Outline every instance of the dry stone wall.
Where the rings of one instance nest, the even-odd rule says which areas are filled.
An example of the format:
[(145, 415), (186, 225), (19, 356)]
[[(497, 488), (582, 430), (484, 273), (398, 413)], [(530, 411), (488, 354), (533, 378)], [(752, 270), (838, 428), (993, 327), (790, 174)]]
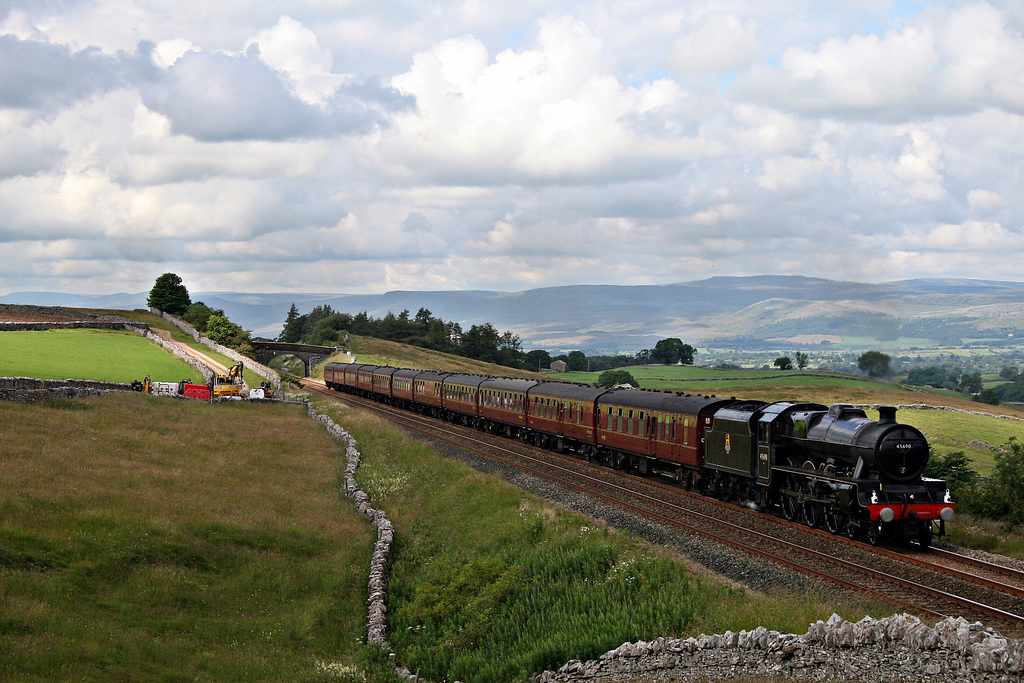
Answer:
[(127, 384), (86, 380), (44, 380), (33, 378), (14, 377), (10, 378), (0, 378), (0, 400), (22, 403), (31, 403), (50, 398), (78, 398), (118, 391), (129, 391), (131, 386)]
[(367, 643), (379, 645), (388, 654), (397, 674), (406, 680), (421, 683), (430, 683), (407, 669), (397, 666), (395, 654), (390, 649), (385, 639), (387, 610), (386, 603), (387, 585), (387, 564), (394, 546), (394, 528), (384, 511), (373, 508), (368, 495), (359, 488), (355, 477), (361, 458), (356, 440), (328, 416), (317, 413), (311, 403), (307, 403), (310, 416), (324, 424), (330, 434), (344, 443), (346, 450), (346, 463), (343, 480), (346, 496), (351, 499), (360, 513), (368, 518), (376, 527), (377, 539), (372, 557), (369, 574), (367, 607), (368, 611)]
[(874, 683), (881, 681), (920, 680), (935, 682), (1020, 681), (1024, 670), (1024, 641), (1008, 639), (977, 622), (971, 623), (961, 618), (948, 618), (930, 628), (916, 617), (903, 614), (876, 620), (869, 617), (853, 624), (834, 614), (829, 620), (813, 623), (805, 635), (784, 634), (761, 627), (753, 630), (683, 639), (660, 638), (650, 642), (627, 643), (589, 662), (571, 661), (556, 672), (548, 671), (534, 678), (535, 683), (573, 682), (678, 681), (699, 681), (728, 679), (740, 676), (798, 681), (860, 681)]

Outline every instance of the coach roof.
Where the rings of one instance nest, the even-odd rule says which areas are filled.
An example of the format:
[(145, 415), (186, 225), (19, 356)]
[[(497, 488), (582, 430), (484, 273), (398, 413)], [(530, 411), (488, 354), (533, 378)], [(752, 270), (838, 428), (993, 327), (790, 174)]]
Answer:
[(732, 403), (736, 399), (725, 399), (712, 396), (690, 395), (665, 392), (622, 389), (614, 389), (600, 397), (599, 404), (620, 406), (658, 411), (667, 411), (692, 414), (697, 414), (706, 408), (720, 406)]

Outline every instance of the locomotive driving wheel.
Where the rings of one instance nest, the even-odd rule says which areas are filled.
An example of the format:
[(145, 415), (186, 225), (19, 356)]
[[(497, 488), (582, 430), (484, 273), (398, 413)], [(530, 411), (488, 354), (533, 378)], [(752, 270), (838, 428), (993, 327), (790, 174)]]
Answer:
[[(787, 521), (794, 522), (800, 517), (801, 505), (794, 494), (790, 493), (782, 493), (780, 501), (783, 516)], [(786, 488), (793, 490), (793, 483), (790, 479), (786, 484)]]
[(860, 533), (860, 526), (855, 519), (851, 517), (852, 518), (847, 518), (846, 523), (845, 532), (846, 536), (852, 540), (856, 540)]
[[(812, 529), (821, 526), (824, 513), (824, 506), (820, 502), (808, 499), (804, 501), (801, 511), (801, 517), (804, 524)], [(815, 493), (813, 480), (805, 480), (801, 487), (804, 493), (812, 498)], [(808, 460), (803, 463), (802, 468), (814, 471), (816, 468), (812, 460)]]
[(821, 526), (824, 515), (824, 509), (822, 503), (815, 501), (805, 501), (802, 507), (801, 515), (803, 523), (810, 528), (817, 528)]
[(832, 534), (839, 535), (848, 532), (849, 521), (848, 517), (843, 513), (830, 506), (824, 513), (824, 524), (826, 529)]

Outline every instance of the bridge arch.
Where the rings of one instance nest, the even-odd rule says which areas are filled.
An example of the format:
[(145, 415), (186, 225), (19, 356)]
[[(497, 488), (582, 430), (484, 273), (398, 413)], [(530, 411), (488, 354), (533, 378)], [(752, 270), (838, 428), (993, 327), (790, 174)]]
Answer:
[(281, 355), (293, 355), (299, 358), (303, 363), (304, 376), (309, 377), (311, 368), (324, 361), (333, 354), (344, 350), (343, 347), (330, 347), (313, 345), (275, 342), (253, 341), (252, 345), (257, 359), (260, 363), (267, 364), (274, 358)]

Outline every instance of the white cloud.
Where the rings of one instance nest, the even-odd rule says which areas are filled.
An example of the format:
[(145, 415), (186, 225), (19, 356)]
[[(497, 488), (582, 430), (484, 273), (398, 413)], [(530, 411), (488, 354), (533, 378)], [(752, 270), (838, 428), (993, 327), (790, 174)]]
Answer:
[(1018, 259), (1024, 211), (1018, 187), (1024, 150), (1024, 13), (1012, 2), (907, 3), (791, 0), (782, 6), (745, 0), (566, 2), (535, 0), (497, 6), (474, 2), (293, 3), (287, 8), (235, 0), (204, 5), (130, 0), (55, 1), (7, 0), (0, 11), (0, 291), (58, 288), (140, 291), (160, 272), (180, 271), (193, 288), (376, 291), (386, 288), (515, 288), (577, 282), (671, 282), (722, 274), (778, 272), (857, 279), (933, 276), (1020, 278)]
[(1003, 199), (998, 193), (988, 190), (976, 189), (970, 191), (967, 196), (968, 201), (971, 206), (986, 209), (1001, 206), (1005, 204)]
[(1003, 106), (1020, 113), (1024, 113), (1024, 37), (1019, 26), (1011, 27), (1005, 14), (988, 3), (970, 3), (953, 9), (939, 28), (938, 45), (944, 61), (940, 74), (940, 87), (943, 98), (964, 107), (989, 106)]
[(282, 16), (275, 26), (256, 35), (246, 45), (246, 50), (253, 45), (258, 46), (261, 59), (271, 67), (286, 74), (298, 97), (308, 104), (325, 105), (341, 83), (345, 80), (344, 76), (332, 73), (333, 59), (330, 51), (321, 47), (315, 34), (299, 22), (287, 16)]
[(758, 51), (759, 43), (756, 23), (749, 19), (745, 20), (731, 12), (709, 12), (691, 21), (684, 22), (680, 28), (679, 35), (671, 45), (669, 63), (674, 72), (679, 73), (732, 71), (749, 65)]
[(161, 41), (154, 46), (153, 53), (153, 60), (156, 65), (162, 69), (167, 69), (186, 53), (192, 51), (200, 52), (200, 49), (189, 40), (182, 38), (175, 38)]
[(807, 113), (836, 115), (842, 112), (857, 114), (878, 110), (902, 110), (921, 97), (930, 77), (940, 58), (934, 47), (933, 35), (928, 31), (913, 26), (898, 32), (892, 31), (882, 35), (855, 35), (848, 39), (831, 38), (813, 51), (801, 46), (789, 48), (783, 53), (778, 67), (757, 66), (743, 76), (737, 86), (741, 92), (749, 93), (765, 102)]
[(1009, 250), (1019, 254), (1024, 247), (1024, 235), (1008, 230), (998, 223), (970, 220), (960, 224), (944, 224), (923, 230), (910, 230), (894, 240), (894, 244), (907, 248), (917, 245), (919, 249), (923, 245), (929, 249), (947, 252), (990, 252), (1000, 250)]
[(518, 177), (578, 179), (606, 174), (613, 165), (620, 172), (643, 173), (645, 163), (661, 164), (676, 151), (670, 116), (683, 98), (681, 91), (667, 79), (635, 87), (625, 86), (606, 71), (607, 56), (600, 39), (581, 21), (565, 18), (540, 21), (535, 50), (503, 51), (490, 60), (484, 44), (470, 37), (453, 38), (414, 58), (410, 71), (393, 79), (391, 84), (416, 98), (417, 111), (400, 119), (395, 129), (380, 142), (384, 154), (405, 159), (404, 169), (409, 173), (475, 174), (485, 182), (505, 182)]

